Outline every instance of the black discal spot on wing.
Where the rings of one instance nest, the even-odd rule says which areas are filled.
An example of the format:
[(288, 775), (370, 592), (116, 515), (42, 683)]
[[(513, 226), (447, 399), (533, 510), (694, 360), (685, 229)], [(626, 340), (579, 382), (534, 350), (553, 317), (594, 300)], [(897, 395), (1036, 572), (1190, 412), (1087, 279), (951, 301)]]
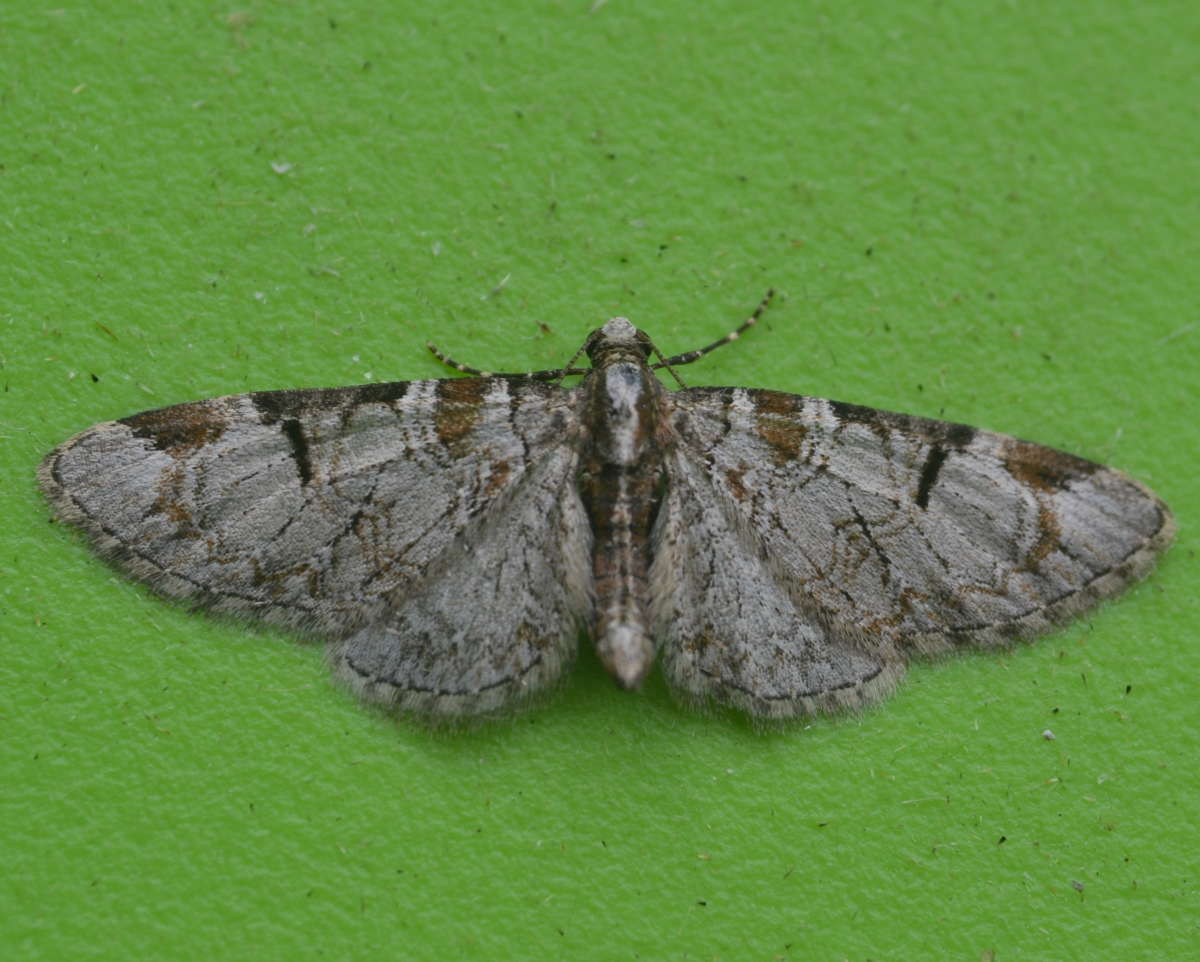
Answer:
[(927, 509), (929, 500), (929, 496), (947, 456), (947, 451), (939, 445), (934, 445), (930, 450), (921, 472), (915, 502), (921, 509)]
[(282, 422), (281, 427), (284, 435), (288, 440), (291, 447), (292, 454), (297, 466), (297, 471), (302, 485), (307, 485), (312, 480), (313, 472), (309, 452), (309, 446), (302, 427), (299, 421), (295, 419), (288, 419)]

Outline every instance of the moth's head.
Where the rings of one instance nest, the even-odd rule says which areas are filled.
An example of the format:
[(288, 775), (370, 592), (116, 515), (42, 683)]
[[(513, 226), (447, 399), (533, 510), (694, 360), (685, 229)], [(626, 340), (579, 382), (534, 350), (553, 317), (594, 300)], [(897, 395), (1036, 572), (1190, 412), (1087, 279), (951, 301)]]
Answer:
[(590, 334), (585, 344), (585, 351), (594, 367), (602, 355), (615, 350), (625, 353), (633, 350), (643, 359), (649, 358), (652, 348), (652, 344), (648, 336), (636, 328), (626, 317), (615, 317)]

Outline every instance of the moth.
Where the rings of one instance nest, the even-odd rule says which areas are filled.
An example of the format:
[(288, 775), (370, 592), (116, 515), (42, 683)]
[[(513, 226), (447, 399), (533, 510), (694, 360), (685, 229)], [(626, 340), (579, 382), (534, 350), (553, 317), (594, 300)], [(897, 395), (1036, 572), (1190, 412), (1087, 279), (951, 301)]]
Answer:
[(94, 426), (54, 449), (40, 466), (40, 484), (59, 518), (85, 531), (99, 554), (161, 594), (212, 611), (290, 629), (325, 641), (333, 671), (365, 700), (435, 720), (460, 720), (510, 710), (560, 683), (574, 658), (581, 628), (590, 633), (602, 664), (622, 688), (637, 688), (656, 659), (672, 692), (696, 706), (727, 706), (764, 721), (863, 707), (888, 695), (912, 658), (968, 648), (999, 648), (1059, 625), (1144, 576), (1174, 536), (1173, 516), (1155, 493), (1122, 472), (1037, 444), (963, 425), (774, 391), (737, 387), (666, 388), (654, 372), (687, 365), (745, 332), (763, 313), (771, 294), (737, 330), (705, 348), (667, 358), (627, 318), (615, 317), (589, 335), (579, 352), (591, 365), (525, 374), (491, 374), (441, 358), (470, 377), (251, 393), (175, 405)]

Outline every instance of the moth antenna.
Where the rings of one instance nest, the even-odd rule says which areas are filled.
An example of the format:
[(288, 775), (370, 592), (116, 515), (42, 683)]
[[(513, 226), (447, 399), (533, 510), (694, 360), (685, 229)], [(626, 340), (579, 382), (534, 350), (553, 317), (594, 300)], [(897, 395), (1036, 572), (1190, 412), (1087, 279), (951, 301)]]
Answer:
[(439, 362), (456, 371), (470, 376), (516, 380), (555, 381), (569, 376), (586, 374), (588, 370), (569, 366), (565, 368), (527, 372), (495, 372), (464, 364), (453, 359), (431, 342), (427, 342), (426, 347)]
[(716, 341), (702, 348), (662, 359), (651, 367), (655, 369), (662, 367), (668, 368), (686, 364), (690, 364), (718, 348), (738, 339), (745, 332), (755, 325), (770, 305), (775, 295), (774, 288), (768, 290), (756, 308), (746, 320), (737, 328)]

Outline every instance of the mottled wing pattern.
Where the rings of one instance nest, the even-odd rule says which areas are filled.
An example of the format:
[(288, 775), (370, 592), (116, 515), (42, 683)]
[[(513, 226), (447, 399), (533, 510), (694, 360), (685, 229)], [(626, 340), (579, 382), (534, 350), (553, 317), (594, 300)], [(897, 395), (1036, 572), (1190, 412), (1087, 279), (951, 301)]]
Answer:
[(671, 688), (689, 702), (726, 704), (763, 720), (859, 707), (887, 696), (903, 673), (905, 663), (887, 637), (865, 644), (853, 632), (841, 631), (798, 606), (787, 579), (778, 577), (757, 536), (713, 480), (692, 451), (679, 447), (669, 461), (670, 483), (652, 535), (654, 558), (650, 573), (651, 618), (663, 673)]
[[(346, 639), (335, 656), (345, 675), (365, 694), (406, 705), (399, 693), (409, 664), (422, 707), (429, 709), (441, 692), (439, 670), (463, 678), (459, 665), (439, 668), (421, 645), (422, 632), (447, 631), (461, 640), (459, 659), (477, 653), (490, 667), (470, 676), (489, 689), (488, 702), (549, 684), (568, 661), (589, 600), (577, 579), (556, 579), (539, 597), (537, 612), (497, 601), (497, 591), (536, 570), (586, 567), (588, 549), (576, 496), (553, 497), (574, 482), (573, 438), (580, 429), (571, 394), (551, 385), (494, 379), (454, 379), (390, 383), (338, 389), (264, 392), (193, 402), (95, 426), (55, 449), (41, 465), (40, 483), (61, 518), (84, 529), (104, 556), (163, 594), (217, 611), (309, 632), (326, 639)], [(403, 642), (411, 628), (415, 649), (400, 652), (410, 662), (381, 666), (371, 640), (390, 632)], [(367, 686), (349, 666), (386, 667), (390, 674), (376, 687)], [(566, 539), (552, 544), (532, 523), (533, 512)], [(448, 585), (460, 592), (434, 616), (429, 609)], [(509, 555), (495, 547), (499, 535), (513, 539)], [(446, 697), (470, 700), (461, 685)], [(470, 558), (470, 567), (448, 560), (453, 556)], [(472, 591), (469, 580), (492, 582)], [(507, 660), (494, 653), (507, 645)]]
[(1167, 508), (1151, 491), (1121, 472), (1046, 447), (961, 425), (771, 391), (736, 388), (695, 388), (672, 393), (673, 422), (684, 457), (707, 474), (731, 526), (741, 531), (811, 618), (832, 632), (888, 653), (935, 653), (963, 646), (990, 647), (1035, 634), (1077, 614), (1145, 575), (1174, 535), (1174, 522)]
[(319, 390), (253, 393), (179, 405), (96, 426), (60, 446), (42, 462), (39, 481), (60, 518), (84, 529), (104, 556), (164, 594), (209, 609), (309, 632), (327, 641), (335, 672), (365, 699), (448, 720), (504, 709), (552, 686), (570, 665), (579, 626), (590, 625), (603, 663), (624, 686), (635, 685), (649, 667), (652, 638), (669, 684), (689, 702), (727, 704), (764, 720), (862, 706), (887, 695), (912, 655), (1002, 645), (1061, 623), (1144, 576), (1174, 535), (1172, 515), (1153, 493), (1119, 471), (1032, 443), (960, 425), (771, 391), (731, 388), (664, 389), (651, 372), (697, 359), (750, 327), (766, 307), (767, 299), (736, 332), (705, 348), (649, 364), (654, 343), (625, 318), (612, 318), (582, 346), (593, 366), (575, 390), (548, 383), (580, 369)]
[(448, 718), (486, 714), (515, 704), (554, 685), (573, 661), (578, 631), (591, 607), (591, 533), (575, 482), (577, 453), (568, 445), (558, 445), (533, 466), (505, 500), (502, 510), (489, 511), (477, 525), (469, 526), (433, 566), (415, 591), (405, 586), (393, 590), (387, 618), (363, 627), (331, 651), (335, 671), (363, 698), (431, 717)]

